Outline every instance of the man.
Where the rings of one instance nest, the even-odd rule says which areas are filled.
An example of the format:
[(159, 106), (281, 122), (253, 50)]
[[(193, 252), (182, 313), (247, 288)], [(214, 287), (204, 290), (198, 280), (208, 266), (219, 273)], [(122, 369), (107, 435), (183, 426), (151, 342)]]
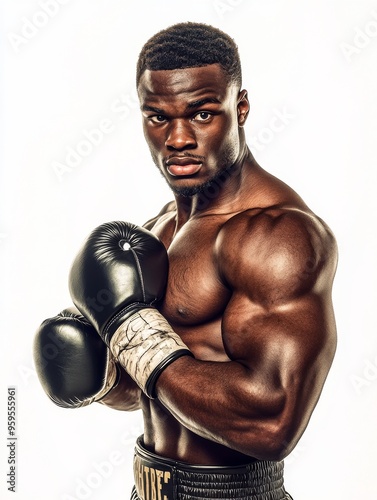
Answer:
[[(337, 262), (336, 241), (328, 228), (291, 188), (259, 167), (246, 144), (244, 128), (249, 112), (248, 92), (241, 89), (241, 68), (236, 45), (229, 36), (210, 26), (183, 22), (158, 33), (144, 45), (138, 60), (137, 85), (145, 137), (153, 160), (174, 193), (175, 199), (141, 229), (115, 222), (95, 229), (74, 263), (70, 278), (73, 301), (88, 320), (71, 313), (43, 324), (36, 337), (36, 362), (45, 391), (61, 406), (79, 406), (96, 401), (124, 411), (142, 407), (145, 428), (135, 450), (135, 486), (132, 499), (173, 498), (215, 498), (280, 499), (291, 498), (283, 486), (283, 459), (292, 451), (304, 431), (320, 395), (336, 350), (336, 330), (331, 298), (331, 289)], [(61, 369), (62, 350), (56, 357), (60, 362), (43, 366), (43, 349), (51, 333), (74, 345), (70, 358)], [(86, 366), (91, 377), (77, 377), (77, 364)], [(169, 273), (163, 256), (167, 248)], [(75, 341), (76, 337), (85, 337), (84, 345)]]

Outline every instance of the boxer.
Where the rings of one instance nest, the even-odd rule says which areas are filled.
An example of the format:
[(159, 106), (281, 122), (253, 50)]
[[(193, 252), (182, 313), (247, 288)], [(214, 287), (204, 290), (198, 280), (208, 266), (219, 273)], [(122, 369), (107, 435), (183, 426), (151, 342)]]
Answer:
[(180, 23), (156, 34), (142, 47), (137, 66), (137, 84), (144, 134), (154, 162), (174, 194), (174, 200), (142, 228), (125, 221), (103, 224), (92, 232), (75, 258), (69, 278), (72, 300), (87, 319), (126, 378), (103, 395), (103, 384), (98, 389), (102, 401), (113, 407), (134, 408), (138, 400), (144, 416), (144, 432), (136, 444), (134, 462), (135, 485), (132, 500), (214, 498), (261, 500), (280, 500), (291, 498), (284, 487), (283, 462), (302, 436), (320, 396), (336, 350), (336, 330), (331, 293), (337, 262), (337, 245), (331, 230), (290, 187), (261, 168), (247, 146), (244, 129), (249, 112), (248, 93), (242, 87), (240, 62), (236, 43), (221, 30), (199, 23)]

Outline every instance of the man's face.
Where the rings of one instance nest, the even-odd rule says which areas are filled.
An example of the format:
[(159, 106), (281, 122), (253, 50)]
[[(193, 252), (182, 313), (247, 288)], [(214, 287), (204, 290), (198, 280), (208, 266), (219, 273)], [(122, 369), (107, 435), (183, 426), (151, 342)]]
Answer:
[(171, 70), (152, 71), (147, 70), (143, 73), (138, 86), (138, 91), (143, 118), (144, 132), (153, 160), (175, 193), (188, 196), (198, 193), (213, 180), (230, 167), (241, 157), (240, 127), (244, 124), (249, 107), (245, 91), (240, 92), (235, 84), (228, 83), (224, 71), (217, 63), (203, 67)]

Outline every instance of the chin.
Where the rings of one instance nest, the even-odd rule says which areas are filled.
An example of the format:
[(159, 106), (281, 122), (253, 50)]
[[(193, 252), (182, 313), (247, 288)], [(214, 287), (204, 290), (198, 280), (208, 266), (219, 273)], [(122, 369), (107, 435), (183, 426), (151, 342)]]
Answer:
[[(196, 184), (194, 179), (192, 179), (188, 182), (183, 179), (179, 181), (171, 182), (168, 181), (170, 187), (174, 194), (185, 197), (191, 197), (208, 192), (208, 190), (211, 190), (211, 186), (215, 183), (215, 177), (205, 181), (197, 181)], [(216, 191), (218, 188), (216, 185)]]
[(203, 192), (203, 185), (193, 186), (180, 186), (182, 187), (174, 186), (170, 185), (171, 188), (174, 194), (179, 196), (186, 197), (192, 197)]
[(218, 172), (212, 177), (206, 181), (190, 186), (168, 184), (175, 194), (185, 197), (192, 197), (196, 195), (203, 195), (209, 198), (214, 198), (221, 190), (224, 185), (225, 185), (232, 174), (232, 170), (233, 164), (222, 169)]

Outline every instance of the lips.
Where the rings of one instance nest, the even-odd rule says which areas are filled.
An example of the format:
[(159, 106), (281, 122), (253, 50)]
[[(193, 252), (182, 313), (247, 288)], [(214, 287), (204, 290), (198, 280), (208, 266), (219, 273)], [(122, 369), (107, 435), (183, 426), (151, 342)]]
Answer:
[(202, 161), (190, 157), (184, 156), (186, 157), (173, 157), (169, 158), (166, 162), (168, 172), (173, 176), (188, 176), (196, 174), (200, 170), (202, 166)]

